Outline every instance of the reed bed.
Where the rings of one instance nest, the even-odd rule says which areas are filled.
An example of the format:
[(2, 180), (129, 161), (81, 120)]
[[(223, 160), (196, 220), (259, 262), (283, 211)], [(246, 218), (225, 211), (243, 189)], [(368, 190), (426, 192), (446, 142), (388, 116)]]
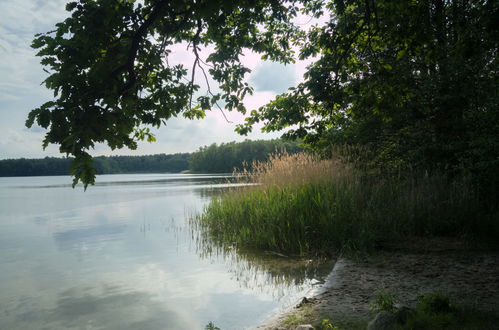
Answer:
[(437, 236), (474, 237), (482, 230), (482, 235), (495, 235), (499, 233), (496, 216), (484, 215), (478, 199), (466, 178), (448, 178), (442, 174), (431, 175), (410, 173), (393, 175), (377, 171), (366, 171), (348, 153), (342, 152), (326, 161), (308, 153), (294, 154), (275, 154), (266, 162), (253, 163), (244, 170), (235, 173), (241, 182), (254, 184), (242, 189), (234, 189), (221, 196), (215, 197), (198, 217), (197, 221), (211, 239), (222, 244), (229, 244), (239, 247), (271, 250), (294, 254), (325, 254), (341, 251), (369, 251), (414, 237), (433, 237)]

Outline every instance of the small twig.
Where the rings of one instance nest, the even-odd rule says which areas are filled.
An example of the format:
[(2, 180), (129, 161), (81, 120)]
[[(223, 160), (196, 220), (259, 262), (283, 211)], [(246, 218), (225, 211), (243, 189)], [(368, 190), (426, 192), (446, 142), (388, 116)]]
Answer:
[(214, 68), (214, 66), (210, 64), (207, 63), (200, 58), (200, 60), (199, 58), (200, 62), (209, 67)]
[(196, 68), (198, 66), (199, 62), (199, 56), (197, 52), (197, 46), (199, 39), (199, 37), (202, 31), (202, 23), (200, 19), (198, 19), (197, 22), (197, 30), (192, 40), (192, 44), (195, 56), (195, 58), (192, 69), (191, 80), (190, 84), (191, 86), (190, 90), (189, 109), (192, 109), (192, 99), (194, 92), (194, 84)]
[[(214, 97), (215, 96), (212, 92), (211, 90), (209, 81), (206, 73), (203, 67), (198, 62), (198, 66), (201, 70), (204, 76), (206, 84), (207, 84), (207, 93)], [(221, 112), (223, 116), (227, 123), (233, 123), (232, 121), (228, 120), (228, 119), (222, 108), (220, 106), (216, 100), (215, 103), (214, 103)], [(196, 52), (195, 51), (197, 57), (198, 55), (196, 50)]]
[[(193, 65), (191, 79), (191, 93), (189, 103), (189, 107), (191, 110), (192, 106), (193, 89), (195, 76), (196, 66), (200, 69), (204, 77), (207, 87), (207, 93), (214, 97), (215, 96), (211, 90), (211, 88), (208, 77), (205, 70), (200, 63), (210, 66), (200, 58), (197, 47), (198, 43), (200, 34), (202, 31), (202, 24), (201, 19), (197, 21), (198, 28), (195, 36), (192, 41), (193, 52), (195, 56), (195, 59)], [(215, 104), (222, 114), (227, 123), (233, 123), (227, 117), (220, 105), (215, 100)]]

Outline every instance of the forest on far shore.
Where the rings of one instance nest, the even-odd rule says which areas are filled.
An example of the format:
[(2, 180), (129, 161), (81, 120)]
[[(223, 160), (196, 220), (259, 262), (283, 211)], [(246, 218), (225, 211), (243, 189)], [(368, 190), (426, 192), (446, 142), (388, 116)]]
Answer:
[[(277, 139), (275, 140), (263, 140), (223, 143), (219, 145), (215, 144), (199, 148), (197, 152), (189, 153), (162, 154), (135, 156), (100, 156), (94, 158), (94, 164), (98, 174), (152, 173), (176, 173), (188, 170), (195, 172), (227, 173), (232, 171), (236, 168), (241, 168), (245, 162), (250, 163), (254, 161), (266, 161), (269, 155), (275, 152), (285, 151), (289, 153), (294, 153), (303, 150), (296, 142), (290, 142)], [(69, 157), (61, 158), (49, 157), (38, 159), (28, 159), (24, 158), (0, 160), (0, 177), (21, 176), (35, 176), (68, 175), (73, 158)]]

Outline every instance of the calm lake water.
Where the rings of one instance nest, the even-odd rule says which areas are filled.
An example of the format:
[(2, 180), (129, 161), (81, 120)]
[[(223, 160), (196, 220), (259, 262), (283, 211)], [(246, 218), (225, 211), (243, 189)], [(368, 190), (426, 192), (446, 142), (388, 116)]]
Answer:
[(139, 174), (135, 175), (99, 175), (96, 185), (84, 192), (82, 188), (71, 189), (69, 177), (42, 177), (0, 178), (0, 329), (203, 329), (210, 320), (222, 330), (251, 328), (282, 308), (294, 302), (322, 280), (330, 269), (330, 265), (311, 261), (277, 257), (271, 253), (251, 254), (238, 254), (230, 250), (222, 252), (199, 240), (198, 234), (189, 224), (189, 218), (201, 210), (212, 196), (229, 186), (226, 175)]

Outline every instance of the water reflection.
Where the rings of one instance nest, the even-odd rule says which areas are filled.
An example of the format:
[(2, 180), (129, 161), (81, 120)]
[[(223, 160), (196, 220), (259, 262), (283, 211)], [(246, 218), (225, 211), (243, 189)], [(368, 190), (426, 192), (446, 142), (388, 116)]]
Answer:
[(56, 232), (53, 234), (54, 240), (60, 248), (65, 249), (72, 245), (77, 243), (84, 242), (94, 243), (94, 241), (115, 239), (115, 237), (123, 234), (125, 230), (125, 226), (118, 224), (101, 224), (103, 225), (90, 226), (92, 227), (77, 229), (72, 229), (64, 231)]
[[(100, 292), (94, 288), (88, 288), (81, 290), (77, 287), (65, 290), (57, 295), (55, 301), (55, 307), (38, 310), (26, 307), (26, 301), (20, 301), (15, 309), (26, 311), (17, 315), (11, 329), (16, 328), (16, 324), (22, 323), (28, 328), (37, 328), (43, 324), (46, 329), (92, 328), (97, 329), (164, 329), (166, 324), (170, 329), (182, 329), (189, 325), (194, 329), (200, 325), (190, 321), (186, 315), (182, 315), (157, 302), (154, 295), (148, 293), (128, 290), (122, 287), (111, 286), (102, 288)], [(138, 311), (137, 306), (141, 307)]]
[(231, 275), (244, 287), (272, 295), (277, 300), (287, 299), (282, 302), (284, 306), (295, 303), (297, 299), (304, 295), (315, 287), (322, 284), (332, 268), (336, 259), (319, 257), (309, 258), (294, 256), (288, 256), (272, 251), (260, 251), (242, 250), (230, 245), (222, 243), (212, 238), (197, 222), (195, 217), (190, 218), (192, 236), (196, 243), (196, 251), (202, 259), (222, 259), (228, 265)]
[[(127, 175), (118, 175), (98, 176), (95, 183), (94, 187), (119, 186), (152, 186), (167, 185), (170, 187), (181, 186), (198, 185), (196, 186), (204, 185), (206, 186), (220, 184), (229, 184), (234, 183), (233, 177), (228, 174), (212, 174), (208, 175), (204, 174), (188, 174), (184, 175), (180, 174), (170, 174), (157, 177), (139, 178), (127, 177)], [(64, 188), (73, 187), (70, 182), (42, 185), (17, 185), (9, 186), (9, 188), (20, 189), (33, 189), (56, 188)], [(80, 188), (80, 183), (76, 188)]]
[(68, 328), (157, 329), (202, 329), (210, 320), (223, 329), (243, 329), (257, 324), (276, 310), (291, 302), (321, 279), (323, 262), (277, 256), (271, 252), (258, 254), (217, 246), (205, 239), (185, 220), (200, 211), (213, 195), (219, 194), (228, 187), (234, 187), (225, 176), (189, 175), (121, 175), (100, 177), (100, 184), (84, 192), (80, 189), (71, 189), (68, 177), (0, 178), (0, 300), (0, 329), (64, 329)]

